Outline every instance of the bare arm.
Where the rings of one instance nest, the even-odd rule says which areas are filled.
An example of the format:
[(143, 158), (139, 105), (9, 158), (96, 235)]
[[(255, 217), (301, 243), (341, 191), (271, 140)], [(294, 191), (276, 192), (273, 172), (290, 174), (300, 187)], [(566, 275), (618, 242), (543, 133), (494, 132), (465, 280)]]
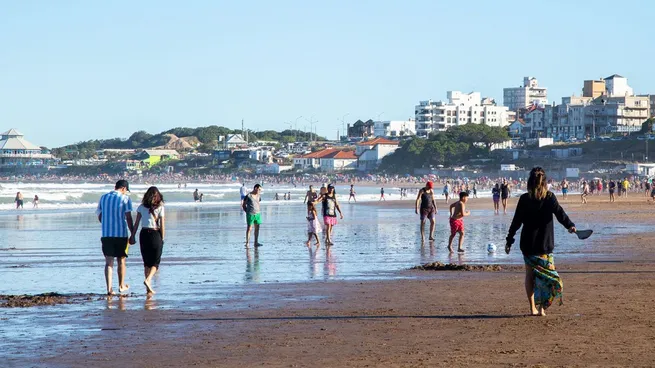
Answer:
[(165, 238), (165, 218), (166, 217), (162, 216), (160, 218), (160, 229), (162, 240), (163, 242)]
[(341, 210), (335, 195), (334, 199), (335, 201), (335, 207), (339, 213), (340, 214), (340, 218), (342, 219), (344, 218)]
[(128, 228), (133, 235), (135, 231), (131, 212), (126, 212), (125, 214), (126, 216)]
[[(133, 229), (132, 234), (131, 232), (131, 237), (135, 237), (136, 233), (138, 230), (141, 218), (141, 213), (137, 212), (136, 219)], [(130, 216), (131, 218), (131, 213)]]
[(462, 216), (469, 216), (471, 212), (466, 210), (466, 206), (463, 202), (461, 206), (462, 214)]
[(435, 213), (438, 214), (438, 210), (436, 202), (434, 198), (434, 191), (432, 191), (431, 198), (432, 204), (435, 210)]

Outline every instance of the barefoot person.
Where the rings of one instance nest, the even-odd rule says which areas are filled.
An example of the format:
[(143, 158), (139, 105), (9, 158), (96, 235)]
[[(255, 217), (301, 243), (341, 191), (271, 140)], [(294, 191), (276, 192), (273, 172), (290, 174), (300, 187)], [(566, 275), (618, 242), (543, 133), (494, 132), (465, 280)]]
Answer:
[(433, 183), (434, 182), (428, 181), (425, 187), (420, 190), (416, 199), (415, 208), (416, 214), (420, 214), (420, 224), (421, 238), (422, 244), (425, 240), (424, 232), (425, 224), (425, 220), (429, 219), (430, 223), (429, 234), (429, 240), (434, 241), (435, 217), (436, 213), (438, 212), (436, 203), (434, 198)]
[(307, 214), (308, 228), (307, 226), (308, 238), (306, 244), (309, 248), (312, 238), (315, 238), (316, 242), (315, 245), (320, 247), (320, 240), (318, 235), (322, 230), (316, 209), (314, 203), (310, 201), (307, 204)]
[(525, 288), (529, 303), (531, 315), (545, 315), (545, 311), (552, 303), (556, 297), (560, 297), (560, 304), (563, 285), (553, 262), (554, 239), (553, 216), (572, 233), (576, 231), (575, 226), (559, 204), (554, 194), (546, 190), (546, 175), (542, 168), (536, 167), (531, 170), (527, 185), (527, 192), (520, 197), (507, 237), (505, 250), (508, 255), (519, 227), (523, 226), (520, 242), (520, 248), (523, 254), (526, 267)]
[(336, 198), (335, 189), (333, 185), (328, 185), (326, 194), (318, 198), (318, 202), (322, 202), (323, 216), (325, 228), (325, 241), (327, 246), (333, 245), (332, 238), (332, 232), (334, 227), (337, 223), (337, 211), (339, 214), (340, 220), (344, 218)]
[(459, 201), (451, 204), (449, 209), (450, 213), (450, 225), (451, 233), (448, 244), (448, 249), (451, 253), (453, 252), (452, 243), (456, 235), (460, 235), (459, 239), (458, 250), (459, 253), (464, 253), (463, 243), (464, 233), (464, 225), (463, 218), (470, 215), (470, 211), (466, 211), (465, 205), (468, 199), (468, 192), (462, 191), (459, 195)]
[(608, 186), (608, 190), (610, 199), (610, 202), (615, 202), (615, 192), (617, 184), (616, 183), (613, 179), (610, 179)]
[(445, 198), (446, 204), (449, 200), (450, 194), (450, 183), (451, 182), (447, 181), (446, 182), (443, 189), (443, 195)]
[(567, 180), (565, 179), (563, 179), (561, 183), (561, 187), (562, 195), (563, 199), (566, 200), (568, 196), (568, 192), (569, 184)]
[(33, 208), (38, 208), (39, 204), (39, 199), (38, 195), (35, 195), (33, 201)]
[(255, 247), (259, 247), (263, 245), (259, 241), (259, 232), (261, 223), (262, 223), (260, 210), (261, 194), (261, 185), (257, 183), (254, 187), (252, 192), (247, 195), (244, 199), (242, 207), (244, 212), (246, 212), (246, 220), (247, 224), (246, 235), (246, 242), (245, 247), (249, 248), (250, 235), (253, 227), (254, 227), (254, 243)]
[(511, 192), (509, 183), (504, 178), (501, 187), (500, 186), (501, 191), (501, 198), (504, 214), (507, 214), (507, 202)]
[(382, 200), (386, 201), (384, 188), (381, 188), (380, 193), (380, 200), (378, 201), (384, 201)]
[(589, 184), (585, 181), (582, 182), (581, 195), (581, 200), (582, 204), (586, 204), (587, 203), (587, 199), (586, 199), (589, 194)]
[(354, 185), (352, 184), (351, 183), (350, 189), (348, 203), (352, 199), (355, 201), (353, 202), (357, 202), (356, 197), (356, 193), (354, 189)]
[(125, 180), (120, 180), (115, 184), (115, 188), (113, 191), (103, 195), (99, 201), (96, 212), (99, 221), (102, 225), (102, 235), (101, 239), (103, 255), (105, 256), (105, 271), (104, 271), (108, 296), (113, 294), (112, 283), (114, 258), (118, 259), (118, 268), (119, 290), (121, 293), (129, 289), (129, 285), (125, 284), (126, 265), (126, 261), (129, 245), (133, 244), (128, 237), (128, 229), (130, 232), (130, 238), (134, 236), (132, 216), (131, 212), (133, 211), (132, 202), (130, 198), (127, 194), (129, 191), (129, 183)]
[(492, 196), (494, 207), (495, 214), (499, 214), (499, 207), (501, 191), (500, 190), (500, 186), (497, 182), (494, 187), (492, 189)]
[(141, 204), (137, 209), (137, 213), (132, 237), (130, 241), (135, 242), (135, 236), (140, 224), (142, 229), (139, 235), (139, 242), (144, 268), (145, 279), (143, 283), (148, 294), (154, 294), (155, 292), (151, 285), (152, 279), (159, 267), (160, 262), (163, 249), (165, 234), (165, 224), (164, 199), (157, 187), (152, 186), (148, 189), (143, 198)]

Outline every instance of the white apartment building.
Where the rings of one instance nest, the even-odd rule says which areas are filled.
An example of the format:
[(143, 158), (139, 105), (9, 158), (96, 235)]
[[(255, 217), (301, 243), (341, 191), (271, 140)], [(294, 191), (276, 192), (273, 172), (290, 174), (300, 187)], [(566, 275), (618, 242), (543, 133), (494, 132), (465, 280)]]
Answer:
[(626, 78), (617, 74), (612, 75), (612, 76), (605, 78), (606, 95), (609, 97), (621, 97), (630, 96), (634, 95), (633, 90), (629, 85)]
[(415, 106), (416, 126), (416, 131), (418, 136), (426, 136), (435, 131), (444, 131), (450, 127), (470, 123), (502, 127), (510, 124), (512, 116), (509, 112), (507, 107), (503, 106), (497, 106), (495, 100), (488, 98), (482, 99), (479, 92), (473, 92), (466, 94), (459, 91), (447, 91), (448, 102), (440, 101), (435, 102), (431, 100), (421, 101)]
[(374, 122), (374, 133), (375, 137), (381, 137), (394, 138), (399, 137), (412, 136), (416, 135), (416, 124), (415, 120), (410, 119), (405, 121), (378, 121)]
[(508, 107), (510, 111), (517, 111), (528, 106), (533, 104), (542, 106), (548, 104), (547, 93), (547, 88), (543, 87), (539, 87), (537, 78), (531, 77), (524, 77), (523, 85), (518, 87), (510, 88), (504, 88), (503, 93), (503, 104)]

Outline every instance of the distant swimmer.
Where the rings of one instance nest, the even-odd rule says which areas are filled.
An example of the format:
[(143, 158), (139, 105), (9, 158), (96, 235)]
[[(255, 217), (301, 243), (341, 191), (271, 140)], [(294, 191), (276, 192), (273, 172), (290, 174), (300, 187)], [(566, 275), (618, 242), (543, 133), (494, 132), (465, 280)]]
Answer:
[(38, 208), (39, 204), (39, 199), (38, 195), (35, 195), (33, 201), (33, 208)]
[(380, 197), (379, 201), (384, 201), (382, 200), (386, 201), (384, 188), (381, 188), (380, 193)]
[(452, 243), (456, 235), (460, 235), (459, 239), (458, 252), (460, 253), (464, 253), (463, 243), (464, 235), (464, 223), (463, 218), (470, 215), (470, 211), (466, 211), (465, 205), (468, 199), (468, 195), (465, 191), (459, 193), (459, 201), (451, 204), (449, 209), (450, 213), (450, 225), (451, 233), (448, 244), (448, 249), (451, 253), (453, 252)]
[(278, 201), (280, 200), (279, 193), (275, 193), (275, 195), (274, 199), (277, 201)]
[(426, 218), (430, 221), (429, 236), (430, 241), (434, 241), (435, 217), (438, 212), (436, 203), (434, 198), (433, 185), (432, 181), (428, 181), (425, 187), (420, 190), (416, 199), (415, 206), (416, 214), (420, 214), (420, 224), (421, 238), (422, 244), (425, 240), (424, 231)]
[(291, 200), (291, 194), (289, 191), (287, 194), (287, 200)]
[(200, 196), (199, 191), (200, 190), (196, 189), (195, 190), (193, 193), (193, 198), (195, 202), (199, 202), (200, 200)]
[(16, 207), (16, 209), (23, 209), (23, 205), (24, 205), (23, 201), (23, 196), (21, 192), (17, 192), (15, 199)]
[(355, 201), (353, 202), (357, 202), (356, 197), (356, 193), (354, 189), (354, 185), (352, 184), (351, 183), (350, 189), (348, 203), (352, 199)]

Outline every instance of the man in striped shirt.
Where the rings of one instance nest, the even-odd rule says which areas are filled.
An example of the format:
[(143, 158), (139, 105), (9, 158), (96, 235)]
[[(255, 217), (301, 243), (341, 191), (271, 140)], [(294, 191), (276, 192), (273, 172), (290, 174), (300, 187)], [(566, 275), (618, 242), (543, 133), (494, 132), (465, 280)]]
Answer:
[(125, 283), (126, 265), (126, 261), (129, 244), (128, 229), (132, 237), (134, 226), (131, 213), (133, 210), (131, 199), (127, 194), (129, 191), (129, 183), (125, 180), (119, 180), (115, 186), (115, 190), (102, 196), (97, 207), (96, 214), (102, 225), (102, 235), (101, 240), (103, 253), (105, 257), (105, 277), (108, 295), (113, 295), (112, 284), (112, 279), (114, 258), (118, 259), (118, 268), (119, 292), (127, 291), (130, 287)]

